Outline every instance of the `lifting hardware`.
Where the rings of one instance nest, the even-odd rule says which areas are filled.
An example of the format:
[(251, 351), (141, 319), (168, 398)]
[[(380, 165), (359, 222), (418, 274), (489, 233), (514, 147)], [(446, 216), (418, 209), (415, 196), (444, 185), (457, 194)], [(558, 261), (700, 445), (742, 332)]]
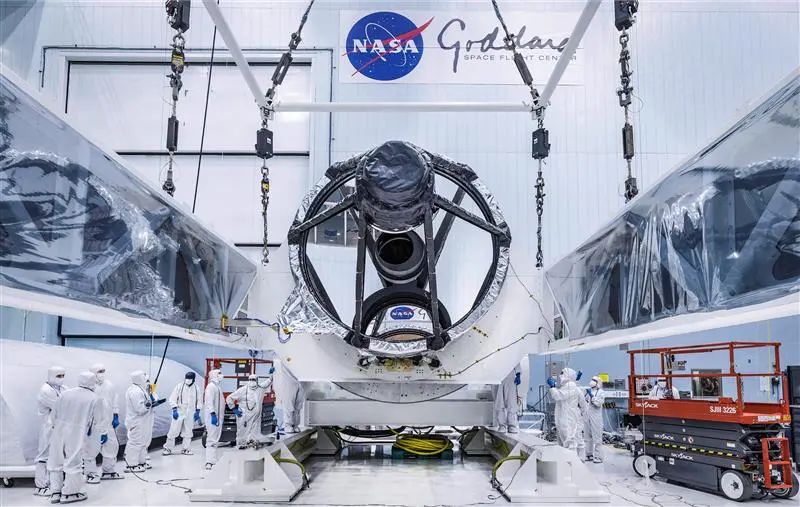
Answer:
[(632, 70), (630, 64), (631, 55), (628, 46), (630, 38), (628, 31), (636, 21), (635, 16), (638, 11), (638, 0), (614, 0), (615, 27), (620, 33), (619, 41), (621, 49), (619, 58), (621, 86), (617, 90), (619, 105), (623, 108), (625, 121), (622, 131), (623, 156), (627, 166), (627, 177), (625, 181), (625, 195), (626, 203), (631, 201), (638, 193), (637, 179), (632, 175), (632, 160), (635, 154), (634, 145), (634, 135), (633, 126), (630, 121), (629, 109), (631, 102), (633, 90), (631, 83)]
[(531, 113), (537, 122), (537, 129), (532, 132), (532, 157), (538, 161), (538, 167), (536, 185), (537, 241), (536, 267), (541, 269), (543, 265), (542, 230), (542, 218), (544, 209), (545, 185), (543, 174), (543, 166), (550, 150), (549, 133), (544, 127), (544, 113), (547, 105), (543, 102), (539, 92), (533, 83), (533, 77), (524, 58), (515, 45), (515, 35), (511, 33), (505, 23), (496, 0), (491, 0), (497, 18), (501, 25), (505, 35), (503, 39), (507, 50), (512, 51), (515, 64), (524, 84), (529, 88), (532, 100), (531, 107)]
[(255, 147), (256, 155), (262, 159), (261, 174), (261, 194), (263, 225), (263, 241), (262, 264), (267, 265), (269, 261), (268, 240), (268, 211), (270, 186), (268, 160), (274, 156), (273, 139), (273, 133), (268, 126), (268, 122), (274, 118), (274, 99), (277, 89), (283, 82), (293, 61), (292, 53), (299, 45), (302, 40), (302, 31), (315, 0), (310, 0), (304, 12), (297, 30), (292, 33), (288, 46), (288, 50), (284, 52), (274, 71), (271, 79), (272, 84), (265, 94), (266, 102), (265, 106), (260, 107), (261, 123), (261, 128), (257, 130)]
[(169, 26), (177, 31), (172, 40), (172, 50), (170, 58), (171, 74), (167, 74), (172, 92), (171, 114), (168, 120), (166, 143), (169, 158), (167, 176), (161, 188), (169, 195), (173, 197), (176, 189), (173, 178), (174, 154), (178, 147), (179, 124), (176, 113), (179, 93), (183, 85), (182, 80), (182, 74), (185, 68), (185, 41), (183, 34), (190, 28), (190, 14), (191, 0), (166, 0), (165, 7)]

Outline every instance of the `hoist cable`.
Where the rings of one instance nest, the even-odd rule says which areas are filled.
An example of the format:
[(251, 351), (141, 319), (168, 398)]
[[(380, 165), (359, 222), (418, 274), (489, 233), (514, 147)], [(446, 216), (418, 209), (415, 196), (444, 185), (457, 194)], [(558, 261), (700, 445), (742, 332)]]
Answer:
[(176, 31), (172, 39), (172, 50), (170, 58), (171, 74), (167, 75), (172, 92), (171, 114), (168, 119), (167, 127), (166, 146), (168, 153), (168, 166), (167, 175), (161, 189), (173, 198), (176, 188), (173, 180), (174, 160), (174, 155), (178, 147), (178, 141), (179, 123), (177, 117), (177, 105), (179, 98), (179, 93), (183, 85), (181, 76), (185, 67), (185, 39), (182, 35), (190, 28), (190, 6), (188, 0), (168, 0), (165, 4), (168, 25)]
[[(208, 75), (203, 118), (198, 158), (197, 170), (192, 207), (192, 212), (195, 213), (199, 189), (199, 182), (204, 149), (204, 141), (205, 137), (208, 112), (213, 69), (215, 52), (215, 47), (217, 35), (217, 28), (215, 24), (213, 33)], [(220, 0), (217, 0), (218, 5)]]
[(532, 147), (532, 157), (538, 161), (538, 168), (535, 186), (536, 190), (537, 238), (536, 267), (543, 268), (543, 220), (545, 189), (545, 181), (543, 175), (543, 167), (546, 159), (549, 155), (549, 132), (544, 127), (544, 112), (546, 105), (542, 103), (539, 93), (534, 85), (532, 75), (523, 56), (518, 50), (514, 40), (514, 36), (508, 28), (501, 13), (497, 0), (490, 0), (497, 18), (505, 34), (504, 40), (506, 48), (514, 54), (514, 62), (523, 81), (529, 88), (532, 99), (531, 110), (537, 121), (537, 129), (533, 132)]
[(626, 203), (631, 201), (638, 193), (637, 179), (633, 176), (632, 161), (635, 155), (634, 142), (634, 131), (631, 121), (630, 108), (634, 89), (630, 82), (633, 74), (630, 63), (631, 55), (628, 45), (630, 38), (628, 31), (633, 25), (636, 20), (634, 15), (638, 12), (638, 0), (616, 0), (614, 4), (615, 26), (620, 33), (619, 39), (620, 47), (619, 63), (620, 67), (620, 86), (616, 91), (620, 107), (624, 110), (624, 121), (622, 132), (623, 157), (626, 163), (627, 171), (627, 176), (625, 180), (625, 197)]
[(268, 233), (268, 214), (270, 186), (268, 160), (274, 156), (272, 131), (268, 127), (268, 121), (274, 118), (274, 111), (273, 102), (278, 86), (281, 85), (287, 74), (292, 63), (292, 53), (299, 45), (302, 40), (302, 31), (315, 0), (310, 0), (302, 16), (297, 30), (291, 34), (288, 49), (282, 56), (275, 69), (271, 78), (272, 84), (265, 95), (267, 105), (259, 108), (262, 122), (261, 127), (257, 132), (255, 150), (258, 157), (262, 159), (260, 189), (262, 206), (263, 228), (263, 238), (262, 265), (269, 264)]

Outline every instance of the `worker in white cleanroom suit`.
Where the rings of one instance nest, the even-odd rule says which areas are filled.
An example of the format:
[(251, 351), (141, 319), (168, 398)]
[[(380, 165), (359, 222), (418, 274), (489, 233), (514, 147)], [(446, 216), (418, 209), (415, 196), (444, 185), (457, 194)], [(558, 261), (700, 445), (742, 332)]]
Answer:
[(519, 365), (506, 376), (498, 387), (496, 397), (495, 395), (494, 409), (498, 427), (500, 432), (518, 433), (519, 429), (518, 418), (519, 405), (517, 388), (521, 382), (521, 369)]
[(602, 380), (597, 376), (593, 376), (588, 387), (585, 391), (586, 411), (585, 416), (585, 428), (584, 432), (587, 442), (587, 452), (586, 461), (591, 460), (597, 463), (601, 463), (604, 457), (602, 437), (603, 437), (603, 413), (606, 394), (602, 387)]
[(208, 379), (209, 381), (204, 394), (204, 418), (206, 430), (206, 444), (205, 453), (206, 469), (209, 470), (217, 463), (217, 445), (221, 436), (225, 407), (225, 402), (221, 384), (223, 377), (221, 370), (215, 369), (209, 372)]
[(152, 438), (154, 419), (153, 408), (155, 404), (155, 398), (150, 392), (146, 374), (142, 371), (138, 370), (131, 373), (131, 385), (126, 392), (126, 405), (125, 424), (127, 428), (128, 436), (125, 452), (126, 472), (142, 472), (147, 468), (146, 463), (147, 452)]
[(666, 378), (658, 378), (656, 384), (650, 392), (649, 395), (649, 399), (657, 400), (662, 399), (680, 399), (680, 394), (678, 390), (674, 385), (671, 390), (667, 388), (667, 382)]
[[(103, 364), (95, 364), (89, 369), (97, 377), (97, 386), (95, 390), (97, 398), (97, 419), (92, 430), (98, 437), (91, 437), (86, 440), (86, 452), (84, 460), (84, 472), (88, 483), (98, 483), (102, 479), (119, 479), (123, 478), (115, 471), (119, 446), (115, 430), (119, 425), (119, 410), (118, 399), (112, 383), (106, 379), (106, 370)], [(102, 475), (96, 463), (97, 454), (102, 454)]]
[(559, 377), (560, 383), (557, 388), (556, 380), (551, 377), (547, 382), (550, 387), (550, 396), (555, 402), (555, 423), (560, 444), (565, 448), (577, 451), (579, 440), (581, 439), (582, 421), (581, 414), (586, 411), (584, 393), (577, 385), (577, 373), (572, 368), (564, 368)]
[(263, 400), (272, 383), (273, 368), (271, 368), (269, 377), (265, 378), (254, 375), (249, 376), (247, 385), (241, 387), (229, 395), (226, 400), (228, 407), (232, 409), (236, 417), (237, 429), (236, 442), (240, 449), (246, 447), (248, 443), (260, 441), (261, 433), (261, 416)]
[(85, 500), (88, 496), (81, 491), (85, 438), (101, 438), (93, 427), (96, 420), (96, 396), (97, 378), (92, 372), (84, 372), (79, 375), (78, 387), (67, 389), (61, 395), (53, 411), (53, 430), (47, 467), (50, 474), (51, 503), (70, 503)]
[(196, 374), (192, 372), (186, 372), (184, 380), (175, 386), (169, 398), (169, 402), (172, 409), (172, 420), (163, 449), (163, 455), (172, 455), (176, 437), (180, 434), (182, 438), (182, 454), (189, 455), (194, 454), (190, 449), (194, 423), (202, 423), (200, 411), (203, 406), (203, 400), (201, 388), (196, 381)]
[(277, 400), (282, 406), (284, 418), (284, 430), (288, 433), (295, 433), (299, 432), (301, 411), (305, 402), (306, 394), (301, 384), (298, 380), (284, 364), (280, 364), (276, 374), (275, 381)]
[(54, 366), (48, 369), (47, 380), (41, 387), (37, 396), (37, 401), (39, 421), (38, 450), (35, 462), (35, 487), (34, 494), (38, 496), (50, 496), (51, 492), (49, 488), (49, 478), (47, 467), (53, 423), (52, 412), (61, 394), (67, 388), (63, 384), (65, 376), (65, 369), (59, 366)]

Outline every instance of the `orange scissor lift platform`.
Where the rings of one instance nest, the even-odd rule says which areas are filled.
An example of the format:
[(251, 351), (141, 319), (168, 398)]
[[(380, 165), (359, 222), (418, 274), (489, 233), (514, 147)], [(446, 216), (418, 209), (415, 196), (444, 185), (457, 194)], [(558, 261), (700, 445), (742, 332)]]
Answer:
[[(721, 493), (732, 500), (741, 501), (754, 497), (763, 498), (769, 494), (781, 498), (791, 498), (798, 493), (798, 481), (791, 471), (788, 441), (784, 436), (784, 424), (791, 422), (787, 379), (780, 366), (780, 344), (761, 342), (726, 342), (701, 345), (657, 348), (630, 351), (629, 412), (642, 417), (641, 429), (645, 439), (634, 447), (634, 470), (640, 475), (649, 477), (657, 473), (671, 480), (697, 488)], [(735, 380), (736, 398), (723, 396), (686, 399), (673, 397), (673, 380), (684, 378), (699, 381), (706, 377)], [(727, 352), (729, 363), (728, 371), (709, 373), (675, 373), (676, 356)], [(772, 347), (774, 359), (773, 369), (765, 373), (743, 373), (736, 371), (736, 351)], [(743, 381), (749, 378), (767, 378), (769, 386), (774, 382), (781, 387), (777, 402), (747, 402), (744, 396)], [(653, 399), (636, 391), (637, 387), (654, 378), (667, 379), (666, 397)], [(640, 374), (636, 372), (636, 356), (659, 356), (660, 373)]]

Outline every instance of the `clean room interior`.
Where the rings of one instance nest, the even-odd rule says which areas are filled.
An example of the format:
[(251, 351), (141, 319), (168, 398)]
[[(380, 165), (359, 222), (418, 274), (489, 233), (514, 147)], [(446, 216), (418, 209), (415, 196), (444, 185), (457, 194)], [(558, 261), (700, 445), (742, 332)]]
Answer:
[(272, 503), (286, 505), (671, 505), (796, 504), (800, 455), (800, 8), (796, 0), (761, 1), (265, 0), (12, 0), (0, 7), (0, 505), (177, 505)]

